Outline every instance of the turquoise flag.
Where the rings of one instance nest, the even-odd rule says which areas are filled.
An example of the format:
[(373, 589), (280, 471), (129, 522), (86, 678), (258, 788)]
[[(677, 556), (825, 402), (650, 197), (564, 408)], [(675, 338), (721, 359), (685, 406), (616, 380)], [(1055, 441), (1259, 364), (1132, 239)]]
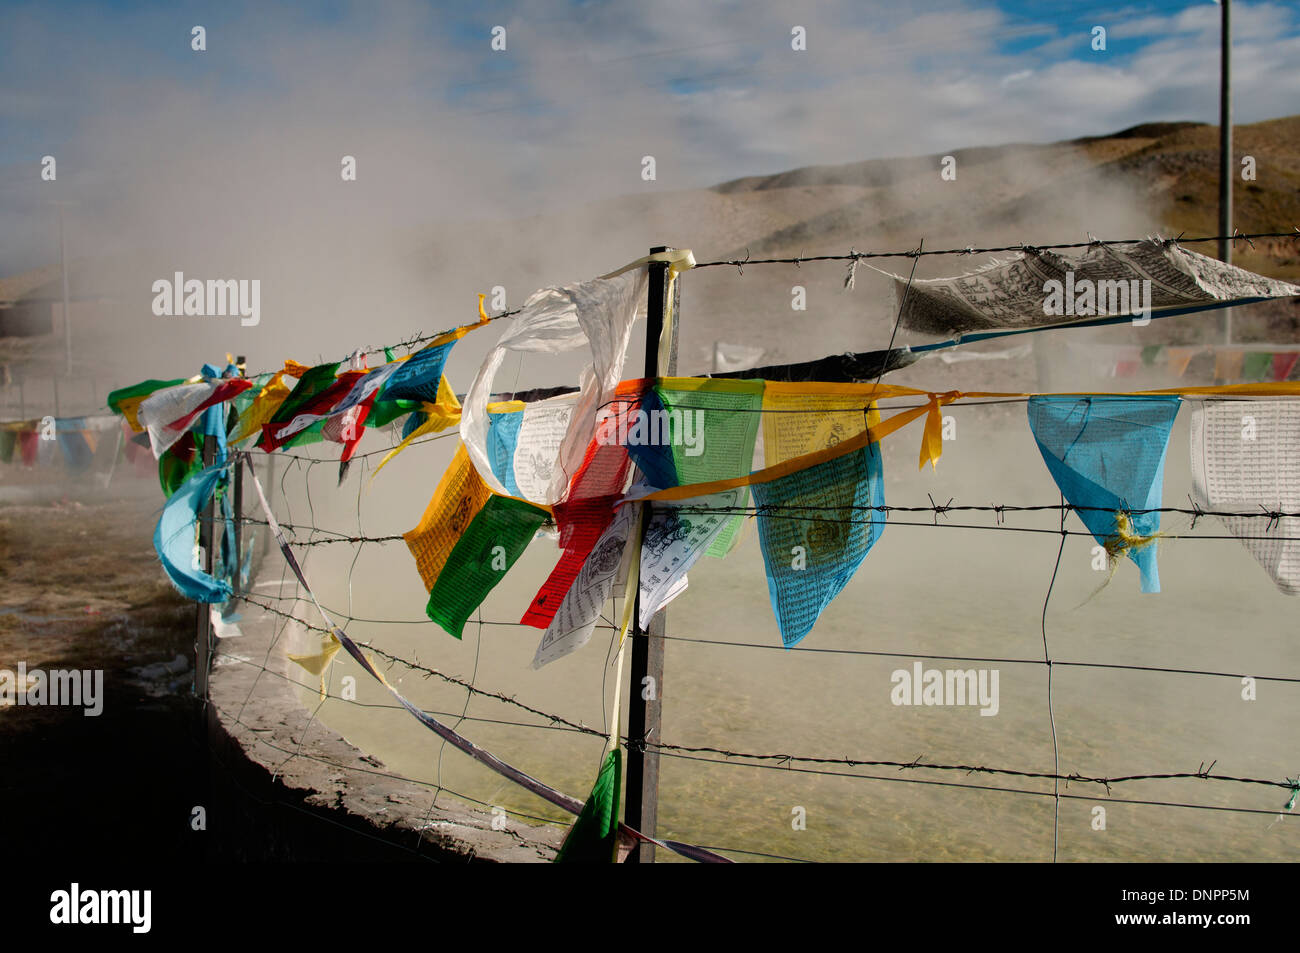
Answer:
[(1155, 509), (1161, 507), (1163, 470), (1170, 432), (1182, 399), (1177, 396), (1039, 396), (1028, 401), (1029, 424), (1044, 460), (1062, 494), (1092, 535), (1113, 558), (1123, 555), (1135, 561), (1141, 573), (1141, 592), (1160, 592), (1154, 535), (1160, 528), (1160, 513), (1127, 511)]
[[(223, 603), (231, 597), (231, 588), (226, 582), (216, 579), (198, 567), (195, 556), (195, 529), (199, 513), (207, 503), (226, 470), (225, 465), (216, 465), (193, 475), (171, 495), (165, 504), (154, 534), (154, 546), (166, 574), (180, 592), (193, 601), (204, 603)], [(220, 538), (213, 534), (214, 542)]]
[(823, 610), (847, 584), (883, 531), (885, 519), (884, 502), (882, 458), (878, 442), (870, 442), (857, 450), (778, 479), (753, 485), (760, 543), (767, 574), (769, 592), (784, 644), (789, 648), (810, 632)]

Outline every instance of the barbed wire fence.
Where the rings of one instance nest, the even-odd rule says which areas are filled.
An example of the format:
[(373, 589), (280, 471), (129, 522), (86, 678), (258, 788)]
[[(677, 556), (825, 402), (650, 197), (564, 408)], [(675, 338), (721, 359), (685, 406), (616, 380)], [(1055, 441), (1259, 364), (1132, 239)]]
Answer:
[[(1300, 683), (1300, 676), (1051, 658), (1046, 614), (1067, 538), (1094, 534), (1066, 527), (1066, 516), (1091, 509), (1060, 501), (1048, 504), (939, 502), (931, 498), (928, 504), (839, 507), (829, 518), (813, 506), (787, 504), (725, 508), (681, 506), (680, 511), (804, 521), (867, 523), (883, 520), (886, 525), (1059, 535), (1061, 545), (1042, 608), (1043, 657), (888, 652), (868, 649), (801, 646), (799, 651), (831, 660), (846, 657), (903, 658), (1037, 667), (1046, 673), (1053, 756), (1052, 771), (996, 764), (947, 762), (919, 755), (908, 759), (802, 752), (737, 750), (728, 744), (687, 745), (666, 741), (635, 741), (620, 732), (620, 743), (630, 753), (636, 746), (667, 758), (762, 772), (768, 771), (1054, 799), (1052, 860), (1058, 859), (1061, 800), (1094, 800), (1104, 790), (1107, 802), (1230, 814), (1277, 816), (1293, 807), (1300, 793), (1300, 778), (1260, 778), (1214, 772), (1216, 761), (1202, 762), (1193, 770), (1165, 770), (1104, 776), (1061, 770), (1050, 677), (1054, 668), (1133, 671), (1161, 675)], [(383, 633), (393, 626), (428, 625), (432, 638), (444, 635), (428, 618), (374, 618), (352, 614), (352, 575), (365, 547), (404, 543), (403, 535), (365, 533), (362, 500), (372, 457), (387, 453), (398, 443), (395, 425), (389, 424), (389, 447), (357, 454), (356, 531), (318, 524), (310, 484), (311, 469), (320, 464), (337, 465), (337, 459), (281, 449), (266, 459), (279, 469), (277, 503), (285, 518), (276, 520), (304, 561), (319, 547), (355, 547), (346, 580), (347, 607), (321, 606), (388, 668), (441, 683), (465, 694), (460, 711), (427, 709), (429, 715), (461, 724), (498, 726), (543, 737), (557, 733), (606, 740), (610, 715), (606, 685), (601, 684), (604, 729), (559, 711), (550, 711), (478, 682), (478, 656), (485, 626), (525, 626), (518, 621), (484, 618), (481, 608), (470, 622), (477, 632), (474, 664), (470, 675), (452, 674), (385, 648)], [(257, 671), (253, 685), (239, 710), (221, 712), (239, 725), (262, 676), (285, 680), (303, 691), (317, 692), (318, 686), (269, 667), (272, 652), (281, 651), (289, 625), (324, 634), (331, 631), (297, 610), (310, 606), (310, 598), (294, 584), (294, 593), (271, 596), (248, 589), (237, 598), (277, 620), (277, 628), (263, 660), (233, 659)], [(1276, 789), (1278, 809), (1117, 796), (1114, 787), (1135, 782), (1177, 782), (1196, 780), (1231, 789)], [(1258, 519), (1269, 540), (1297, 540), (1271, 532), (1285, 519), (1300, 517), (1300, 512), (1260, 508), (1260, 512), (1208, 511), (1189, 499), (1189, 505), (1124, 510), (1130, 517), (1154, 512), (1185, 518), (1185, 531), (1162, 533), (1168, 539), (1238, 539), (1258, 537), (1196, 532), (1198, 522), (1211, 515)], [(862, 258), (971, 254), (1132, 243), (1091, 242), (875, 253), (705, 262), (695, 267), (737, 266), (848, 260), (851, 271)], [(375, 769), (374, 774), (424, 786), (432, 791), (426, 820), (443, 792), (473, 805), (497, 806), (442, 784), (440, 765), (446, 741), (439, 744), (438, 777), (431, 782)], [(660, 637), (677, 644), (722, 647), (738, 652), (787, 651), (783, 645), (665, 634)], [(289, 582), (288, 567), (269, 544), (269, 522), (240, 512), (236, 519), (264, 537), (260, 566), (265, 572), (268, 558), (280, 562), (280, 593)], [(799, 862), (817, 860), (750, 849), (751, 845), (700, 845), (723, 854)], [(365, 702), (327, 691), (309, 715), (314, 721), (326, 700), (365, 709), (399, 709), (398, 704)], [(1011, 515), (1058, 513), (1059, 528), (1008, 525)], [(617, 598), (596, 628), (609, 638), (611, 656), (619, 631)], [(321, 758), (299, 747), (281, 749), (286, 759), (310, 758), (343, 770), (361, 770)], [(529, 823), (557, 824), (556, 817), (497, 807)], [(474, 698), (492, 702), (501, 718), (468, 713)], [(412, 442), (407, 452), (436, 441), (459, 438), (455, 430)], [(1299, 237), (1298, 232), (1232, 236), (1236, 240)], [(438, 335), (415, 335), (397, 345), (412, 350)], [(1052, 791), (1017, 785), (1015, 780), (1052, 781)], [(953, 514), (986, 514), (984, 522), (954, 521)], [(1028, 399), (970, 401), (968, 406)], [(493, 316), (493, 321), (519, 313), (518, 309)], [(1217, 236), (1177, 241), (1218, 241)], [(631, 638), (647, 637), (633, 629)], [(991, 783), (968, 780), (977, 775)]]

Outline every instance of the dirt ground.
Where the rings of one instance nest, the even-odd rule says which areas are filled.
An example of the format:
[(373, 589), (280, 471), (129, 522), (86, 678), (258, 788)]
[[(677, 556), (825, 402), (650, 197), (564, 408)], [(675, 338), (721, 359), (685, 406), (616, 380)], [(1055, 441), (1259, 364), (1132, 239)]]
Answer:
[[(384, 830), (394, 811), (364, 811), (316, 796), (316, 788), (338, 773), (308, 761), (299, 766), (315, 779), (299, 784), (253, 760), (207, 716), (193, 696), (193, 648), (197, 608), (171, 589), (150, 544), (163, 497), (149, 481), (126, 481), (110, 501), (75, 492), (49, 503), (0, 503), (0, 671), (70, 669), (103, 671), (102, 714), (88, 718), (81, 706), (0, 705), (0, 829), (15, 855), (68, 861), (73, 869), (87, 865), (142, 865), (151, 871), (208, 869), (212, 863), (309, 861), (482, 863), (490, 852), (467, 831), (471, 849), (445, 836), (403, 837)], [(193, 829), (194, 808), (204, 807), (205, 828)], [(383, 802), (384, 793), (372, 780), (366, 790)]]
[(185, 692), (193, 681), (190, 660), (196, 610), (172, 591), (159, 569), (145, 528), (156, 519), (157, 495), (140, 495), (105, 503), (62, 502), (0, 506), (0, 669), (56, 669), (103, 670), (103, 712), (89, 718), (80, 707), (0, 706), (0, 744), (6, 768), (0, 772), (0, 809), (10, 841), (19, 848), (28, 837), (43, 850), (62, 848), (66, 856), (107, 859), (129, 856), (143, 849), (158, 860), (196, 859), (203, 846), (188, 824), (192, 806), (203, 803), (206, 772), (194, 704)]

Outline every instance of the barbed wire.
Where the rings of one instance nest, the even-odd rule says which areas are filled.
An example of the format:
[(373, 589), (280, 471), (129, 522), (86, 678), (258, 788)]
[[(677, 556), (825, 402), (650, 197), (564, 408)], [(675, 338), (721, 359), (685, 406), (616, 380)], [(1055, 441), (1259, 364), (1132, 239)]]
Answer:
[[(830, 261), (847, 261), (856, 263), (863, 260), (885, 258), (904, 258), (917, 259), (922, 257), (989, 254), (1015, 252), (1034, 254), (1042, 251), (1138, 244), (1152, 239), (1107, 240), (1091, 239), (1087, 241), (1046, 244), (1018, 244), (977, 248), (972, 247), (925, 250), (919, 246), (914, 249), (877, 252), (859, 252), (853, 249), (844, 254), (800, 255), (795, 257), (754, 259), (747, 254), (744, 259), (727, 259), (695, 263), (694, 270), (712, 267), (735, 266), (743, 273), (744, 266), (766, 264), (792, 264), (799, 268), (803, 263)], [(1154, 239), (1167, 247), (1181, 244), (1213, 242), (1228, 240), (1235, 244), (1244, 241), (1253, 248), (1253, 239), (1276, 238), (1300, 238), (1300, 226), (1291, 232), (1264, 232), (1245, 234), (1234, 230), (1234, 234), (1187, 238), (1180, 234), (1177, 238)]]
[[(688, 755), (715, 754), (726, 760), (718, 763), (746, 763), (753, 767), (793, 765), (832, 765), (850, 767), (893, 767), (904, 771), (914, 769), (958, 772), (1099, 785), (1110, 793), (1112, 785), (1133, 782), (1195, 779), (1267, 786), (1293, 791), (1300, 790), (1300, 783), (1211, 773), (1217, 759), (1207, 767), (1203, 762), (1197, 771), (1098, 776), (1074, 772), (1068, 773), (1031, 771), (982, 765), (922, 761), (920, 756), (909, 761), (737, 751), (713, 746), (696, 746), (649, 741), (634, 745), (625, 734), (619, 737), (625, 748)], [(517, 707), (564, 729), (603, 738), (604, 732), (518, 701), (512, 696), (479, 688), (470, 681), (388, 652), (369, 643), (363, 643), (366, 650), (389, 661), (457, 686), (470, 693)], [(306, 628), (326, 634), (331, 630), (254, 600), (245, 600), (274, 614), (285, 616)], [(1046, 662), (1038, 660), (1001, 660), (1049, 665), (1072, 663)], [(1218, 809), (1210, 805), (1182, 805), (1207, 809)], [(519, 727), (548, 727), (540, 725), (523, 724)], [(860, 775), (840, 775), (850, 777), (865, 777)]]

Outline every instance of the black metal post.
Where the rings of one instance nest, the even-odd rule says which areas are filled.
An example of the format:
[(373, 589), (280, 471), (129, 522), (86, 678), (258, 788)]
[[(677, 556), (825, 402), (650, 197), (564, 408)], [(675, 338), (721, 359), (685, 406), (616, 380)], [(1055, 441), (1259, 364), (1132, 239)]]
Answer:
[[(206, 701), (208, 692), (208, 673), (210, 668), (212, 647), (212, 632), (210, 606), (205, 603), (197, 603), (195, 653), (195, 694)], [(211, 575), (214, 568), (214, 548), (216, 537), (215, 530), (215, 493), (199, 514), (199, 544), (204, 554), (204, 570)], [(215, 436), (205, 434), (202, 451), (202, 462), (205, 469), (213, 465), (216, 456), (217, 440)]]
[[(659, 772), (659, 756), (656, 750), (646, 750), (645, 742), (659, 740), (663, 689), (665, 615), (662, 610), (652, 618), (648, 631), (642, 631), (639, 624), (640, 596), (635, 607), (629, 698), (627, 775), (624, 822), (645, 834), (656, 836)], [(659, 354), (669, 267), (663, 263), (650, 263), (649, 268), (645, 357), (645, 378), (659, 377)], [(643, 843), (629, 852), (628, 863), (654, 863), (655, 846)], [(676, 304), (674, 300), (674, 321), (668, 348), (668, 373), (675, 373), (676, 355)], [(643, 510), (643, 530), (650, 517), (650, 506)], [(667, 251), (668, 247), (652, 247), (651, 254)]]
[[(232, 598), (236, 598), (241, 594), (242, 588), (243, 542), (242, 537), (244, 468), (236, 458), (233, 468), (233, 502), (234, 570), (232, 582)], [(246, 359), (242, 354), (236, 357), (236, 364), (241, 378), (245, 377)], [(237, 455), (237, 451), (231, 450), (232, 455)], [(234, 416), (234, 409), (232, 405), (231, 415)]]

